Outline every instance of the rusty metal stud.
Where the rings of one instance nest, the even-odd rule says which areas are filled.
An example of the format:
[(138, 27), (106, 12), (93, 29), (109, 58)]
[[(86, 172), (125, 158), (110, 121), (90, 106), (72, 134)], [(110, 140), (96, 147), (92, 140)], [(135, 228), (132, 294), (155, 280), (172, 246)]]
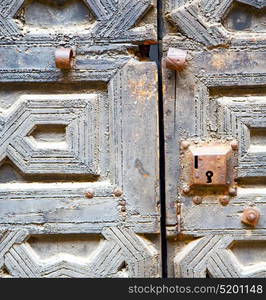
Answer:
[(239, 147), (238, 142), (239, 141), (234, 140), (231, 142), (231, 147), (234, 151), (238, 150), (238, 145)]
[(94, 192), (90, 191), (86, 193), (85, 196), (90, 199), (92, 199), (94, 196)]
[(193, 197), (193, 203), (197, 205), (201, 204), (202, 202), (202, 198), (198, 196), (194, 196), (196, 197)]
[(249, 225), (254, 227), (258, 224), (260, 216), (260, 212), (257, 209), (253, 208), (248, 208), (243, 211), (241, 222), (242, 221), (244, 224)]
[(183, 70), (187, 65), (187, 51), (185, 50), (174, 48), (169, 48), (166, 59), (165, 58), (166, 67), (172, 70), (179, 71)]
[(229, 195), (232, 196), (236, 196), (237, 195), (237, 191), (236, 187), (230, 187), (228, 191)]
[(225, 206), (229, 204), (230, 201), (228, 196), (224, 195), (225, 196), (220, 196), (219, 199), (220, 204), (221, 202), (221, 205)]
[(186, 185), (183, 189), (183, 193), (186, 194), (188, 194), (190, 192), (190, 188), (187, 186)]
[(62, 69), (70, 69), (73, 67), (74, 61), (74, 53), (73, 49), (69, 48), (57, 48), (55, 52), (55, 59), (56, 67)]
[(125, 206), (126, 205), (126, 201), (124, 200), (120, 200), (119, 203), (121, 206)]
[(114, 191), (114, 195), (117, 197), (121, 197), (123, 195), (123, 191), (118, 189)]
[(186, 141), (182, 141), (181, 144), (181, 149), (184, 150), (189, 148), (190, 144), (190, 142)]

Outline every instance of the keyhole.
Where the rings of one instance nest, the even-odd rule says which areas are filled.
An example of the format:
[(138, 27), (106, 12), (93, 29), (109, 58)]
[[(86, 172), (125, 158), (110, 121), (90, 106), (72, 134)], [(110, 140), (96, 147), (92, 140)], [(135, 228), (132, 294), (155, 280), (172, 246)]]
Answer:
[(212, 183), (212, 179), (213, 175), (214, 175), (212, 171), (207, 171), (206, 173), (207, 179), (207, 183)]

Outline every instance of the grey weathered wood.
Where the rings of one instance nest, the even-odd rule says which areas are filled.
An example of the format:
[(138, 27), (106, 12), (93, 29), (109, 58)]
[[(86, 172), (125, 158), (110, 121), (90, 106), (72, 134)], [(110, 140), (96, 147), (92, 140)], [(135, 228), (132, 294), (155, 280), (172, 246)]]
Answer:
[[(139, 44), (148, 44), (156, 42), (156, 0), (74, 0), (61, 2), (61, 6), (55, 1), (23, 0), (5, 0), (0, 3), (0, 55), (1, 59), (0, 78), (0, 233), (0, 277), (158, 277), (160, 273), (160, 232), (158, 165), (157, 67), (155, 63), (139, 59), (135, 54)], [(67, 71), (57, 70), (55, 62), (55, 50), (59, 47), (72, 47), (76, 54), (73, 68)], [(84, 234), (89, 254), (84, 257), (76, 250), (84, 245)], [(64, 236), (55, 240), (53, 247), (41, 236), (52, 237)], [(45, 259), (38, 255), (38, 249), (47, 254)], [(57, 243), (60, 253), (53, 254)], [(75, 233), (75, 240), (69, 239)]]
[[(164, 95), (164, 107), (166, 162), (167, 229), (169, 240), (169, 254), (168, 263), (170, 276), (183, 277), (265, 277), (265, 262), (259, 258), (261, 243), (265, 241), (266, 226), (265, 221), (265, 179), (266, 175), (264, 163), (265, 159), (265, 90), (266, 80), (265, 71), (266, 37), (264, 31), (261, 27), (259, 14), (265, 2), (249, 1), (238, 1), (226, 0), (197, 0), (193, 1), (169, 0), (163, 5), (166, 16), (163, 49), (165, 56), (169, 47), (174, 47), (188, 50), (188, 66), (184, 71), (174, 72), (163, 67)], [(231, 198), (228, 206), (221, 206), (218, 195), (204, 194), (202, 204), (196, 206), (192, 200), (193, 195), (186, 195), (181, 191), (186, 183), (182, 177), (182, 153), (180, 147), (181, 141), (228, 141), (235, 139), (239, 141), (238, 162), (237, 195)], [(253, 18), (252, 25), (248, 30), (227, 30), (223, 24), (226, 18), (232, 18), (230, 11), (234, 5), (234, 11), (243, 6), (247, 3), (256, 13)], [(238, 245), (238, 240), (255, 240), (252, 256), (258, 258), (249, 266), (244, 263), (251, 254), (243, 249), (241, 251), (242, 262), (237, 261), (239, 253), (230, 251), (231, 244)], [(241, 217), (244, 209), (250, 207), (257, 208), (260, 212), (259, 224), (255, 228), (242, 224)], [(228, 240), (229, 244), (222, 244)]]

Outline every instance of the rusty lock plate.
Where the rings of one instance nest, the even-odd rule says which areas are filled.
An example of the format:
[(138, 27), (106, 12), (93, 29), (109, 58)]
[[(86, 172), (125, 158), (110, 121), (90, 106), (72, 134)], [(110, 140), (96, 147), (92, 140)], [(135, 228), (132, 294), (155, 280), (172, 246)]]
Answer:
[(199, 192), (207, 192), (220, 191), (224, 194), (231, 194), (233, 197), (236, 193), (235, 183), (238, 147), (236, 141), (230, 143), (216, 142), (194, 144), (184, 140), (181, 145), (183, 156), (183, 178), (185, 186), (185, 193), (189, 193), (190, 191)]

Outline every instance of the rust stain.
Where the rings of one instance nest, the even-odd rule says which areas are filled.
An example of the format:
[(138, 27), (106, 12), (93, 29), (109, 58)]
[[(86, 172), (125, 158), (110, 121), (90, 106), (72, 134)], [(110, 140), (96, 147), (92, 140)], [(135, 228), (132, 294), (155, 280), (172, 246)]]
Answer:
[[(154, 91), (154, 82), (149, 81), (146, 76), (145, 74), (141, 79), (135, 80), (131, 80), (129, 81), (129, 85), (131, 92), (132, 95), (139, 101), (150, 101), (156, 93)], [(157, 81), (157, 77), (156, 75), (155, 82)]]
[(236, 58), (236, 54), (234, 53), (227, 53), (221, 52), (223, 53), (217, 53), (213, 54), (211, 61), (212, 66), (216, 69), (221, 70), (225, 68), (226, 68), (226, 66), (231, 64)]
[(150, 176), (149, 172), (148, 172), (144, 169), (143, 164), (139, 159), (136, 159), (135, 162), (135, 166), (138, 170), (141, 175), (146, 178)]

